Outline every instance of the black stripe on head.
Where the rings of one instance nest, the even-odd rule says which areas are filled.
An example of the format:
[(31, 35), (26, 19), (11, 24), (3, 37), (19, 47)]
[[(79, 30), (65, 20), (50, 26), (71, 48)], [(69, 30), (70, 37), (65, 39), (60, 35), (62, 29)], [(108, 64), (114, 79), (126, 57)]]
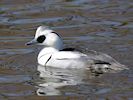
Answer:
[(43, 43), (46, 38), (44, 35), (42, 35), (38, 37), (37, 40), (39, 43)]
[(55, 32), (50, 32), (53, 33), (60, 37), (61, 38), (59, 34)]

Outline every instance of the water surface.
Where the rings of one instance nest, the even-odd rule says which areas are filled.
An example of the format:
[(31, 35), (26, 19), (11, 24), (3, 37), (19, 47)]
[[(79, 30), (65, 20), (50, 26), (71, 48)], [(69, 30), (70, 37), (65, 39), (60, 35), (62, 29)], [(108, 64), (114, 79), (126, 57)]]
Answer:
[[(19, 1), (21, 0), (1, 0), (0, 3), (0, 91), (0, 100), (17, 100), (24, 99), (31, 100), (54, 99), (60, 100), (64, 99), (65, 100), (69, 99), (84, 100), (133, 100), (133, 73), (132, 69), (133, 49), (133, 21), (132, 17), (133, 7), (133, 2), (130, 0), (28, 0), (30, 1), (25, 0)], [(35, 33), (36, 28), (41, 25), (45, 25), (49, 26), (59, 33), (63, 37), (65, 45), (69, 47), (75, 47), (84, 52), (87, 53), (88, 50), (94, 50), (106, 53), (110, 55), (123, 64), (124, 64), (130, 68), (130, 70), (117, 73), (113, 74), (109, 73), (98, 76), (94, 76), (89, 74), (85, 71), (64, 71), (60, 69), (50, 69), (56, 74), (53, 78), (49, 77), (44, 79), (40, 79), (37, 69), (38, 66), (36, 60), (39, 50), (37, 46), (31, 46), (29, 47), (25, 46), (25, 43), (32, 39)], [(46, 88), (46, 83), (50, 83), (50, 86)]]

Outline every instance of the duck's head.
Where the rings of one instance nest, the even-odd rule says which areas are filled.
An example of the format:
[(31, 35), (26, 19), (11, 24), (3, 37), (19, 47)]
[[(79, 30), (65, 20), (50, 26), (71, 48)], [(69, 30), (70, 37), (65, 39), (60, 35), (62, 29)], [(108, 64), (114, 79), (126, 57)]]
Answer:
[(34, 39), (27, 43), (26, 44), (26, 45), (30, 45), (34, 44), (43, 45), (47, 47), (52, 47), (56, 49), (61, 50), (63, 47), (63, 42), (61, 38), (57, 33), (45, 26), (39, 26), (36, 31), (36, 33)]

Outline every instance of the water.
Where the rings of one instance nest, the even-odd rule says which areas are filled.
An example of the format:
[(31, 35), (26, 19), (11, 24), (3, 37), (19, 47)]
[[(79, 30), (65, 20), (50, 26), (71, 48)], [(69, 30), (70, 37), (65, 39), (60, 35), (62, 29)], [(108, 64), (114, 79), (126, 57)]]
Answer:
[[(84, 100), (133, 100), (133, 73), (132, 69), (133, 34), (133, 22), (132, 18), (133, 4), (131, 0), (34, 0), (30, 1), (24, 0), (23, 1), (13, 0), (8, 1), (6, 0), (1, 0), (0, 3), (0, 91), (0, 100), (18, 100), (22, 99), (33, 100), (50, 99), (65, 100), (69, 99)], [(69, 47), (75, 47), (87, 54), (87, 50), (94, 50), (106, 53), (110, 55), (123, 64), (124, 64), (130, 68), (130, 70), (117, 73), (112, 73), (102, 74), (98, 76), (90, 74), (84, 70), (71, 70), (55, 69), (51, 68), (47, 69), (46, 73), (45, 78), (39, 78), (39, 74), (37, 70), (38, 66), (36, 60), (39, 50), (37, 46), (28, 47), (24, 44), (32, 39), (35, 33), (36, 28), (41, 25), (45, 25), (49, 26), (59, 33), (63, 37), (65, 45)]]

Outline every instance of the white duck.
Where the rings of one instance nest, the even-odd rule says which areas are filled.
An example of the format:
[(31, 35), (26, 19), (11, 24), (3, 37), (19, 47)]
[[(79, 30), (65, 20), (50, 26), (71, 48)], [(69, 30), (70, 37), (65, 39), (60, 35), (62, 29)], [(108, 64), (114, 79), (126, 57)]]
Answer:
[(36, 32), (35, 37), (32, 41), (28, 42), (27, 45), (36, 44), (43, 45), (44, 47), (40, 52), (38, 56), (38, 63), (43, 66), (49, 66), (59, 68), (66, 68), (85, 69), (92, 70), (98, 72), (105, 72), (109, 70), (120, 70), (127, 69), (127, 67), (119, 63), (111, 57), (106, 54), (101, 53), (94, 51), (89, 51), (89, 53), (88, 54), (84, 54), (80, 52), (76, 51), (73, 50), (75, 49), (69, 48), (64, 48), (62, 39), (61, 38), (56, 32), (52, 30), (45, 26), (41, 26), (39, 27), (38, 27)]

